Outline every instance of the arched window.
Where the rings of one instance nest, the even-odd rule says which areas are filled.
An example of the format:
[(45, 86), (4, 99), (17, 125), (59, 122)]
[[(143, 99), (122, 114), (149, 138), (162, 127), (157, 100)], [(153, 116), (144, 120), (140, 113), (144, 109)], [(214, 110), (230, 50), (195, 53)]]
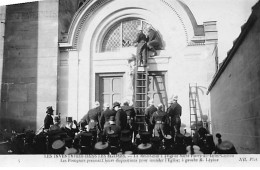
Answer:
[(115, 24), (114, 24), (106, 34), (103, 40), (102, 45), (102, 52), (113, 51), (117, 51), (121, 49), (119, 48), (126, 48), (132, 46), (132, 43), (135, 39), (138, 32), (137, 28), (139, 25), (143, 25), (142, 26), (144, 34), (147, 34), (148, 30), (149, 29), (147, 29), (150, 24), (142, 20), (138, 19), (128, 19)]

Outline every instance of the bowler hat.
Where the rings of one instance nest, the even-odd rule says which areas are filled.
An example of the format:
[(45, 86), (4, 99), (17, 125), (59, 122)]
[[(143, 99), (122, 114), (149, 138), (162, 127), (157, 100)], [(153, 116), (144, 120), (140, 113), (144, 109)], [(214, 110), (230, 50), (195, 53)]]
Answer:
[(49, 113), (54, 111), (52, 107), (53, 106), (48, 106), (47, 109), (46, 113)]
[(174, 101), (177, 101), (178, 100), (178, 96), (176, 94), (173, 98)]
[(120, 106), (120, 103), (118, 102), (114, 102), (113, 104), (113, 108), (117, 106)]

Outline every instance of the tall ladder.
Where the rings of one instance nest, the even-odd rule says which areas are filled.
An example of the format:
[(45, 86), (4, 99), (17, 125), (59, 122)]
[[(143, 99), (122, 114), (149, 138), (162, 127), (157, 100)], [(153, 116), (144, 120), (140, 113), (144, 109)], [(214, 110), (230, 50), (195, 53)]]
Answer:
[(134, 106), (136, 110), (136, 122), (138, 125), (138, 129), (140, 130), (144, 130), (145, 127), (147, 131), (147, 129), (145, 119), (145, 115), (144, 115), (146, 107), (148, 106), (148, 95), (147, 97), (148, 91), (148, 70), (147, 66), (139, 66), (137, 65), (135, 72), (135, 78), (134, 101)]
[(198, 129), (198, 115), (197, 117), (198, 109), (198, 102), (197, 104), (198, 100), (198, 90), (197, 83), (190, 83), (189, 86), (189, 99), (190, 115), (190, 125), (192, 133), (191, 132), (192, 136), (193, 136), (193, 135)]
[(137, 111), (138, 109), (139, 114), (144, 115), (145, 108), (147, 107), (147, 102), (148, 84), (148, 73), (147, 66), (137, 66), (137, 68), (135, 72), (135, 107)]

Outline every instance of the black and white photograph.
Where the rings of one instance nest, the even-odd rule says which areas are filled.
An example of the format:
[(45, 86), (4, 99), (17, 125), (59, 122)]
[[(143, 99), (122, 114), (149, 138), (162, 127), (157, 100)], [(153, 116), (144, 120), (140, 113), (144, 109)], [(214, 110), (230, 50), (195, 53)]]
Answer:
[(0, 10), (0, 150), (1, 167), (22, 166), (108, 166), (171, 166), (260, 166), (260, 0), (37, 0), (24, 0), (1, 1)]

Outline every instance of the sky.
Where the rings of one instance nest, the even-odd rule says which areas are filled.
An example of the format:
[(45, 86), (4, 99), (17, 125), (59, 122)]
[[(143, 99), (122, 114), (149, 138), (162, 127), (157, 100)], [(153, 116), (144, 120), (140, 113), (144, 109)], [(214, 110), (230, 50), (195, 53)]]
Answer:
[[(246, 22), (249, 17), (251, 13), (251, 9), (258, 0), (181, 0), (189, 7), (193, 14), (198, 24), (200, 25), (207, 21), (217, 21), (218, 34), (218, 38), (219, 62), (223, 61), (227, 57), (227, 52), (231, 49), (233, 45), (233, 41), (239, 36), (241, 30), (241, 26)], [(0, 0), (0, 5), (12, 4), (33, 1), (31, 0)]]
[(219, 60), (220, 62), (227, 57), (227, 52), (231, 49), (233, 45), (233, 41), (238, 37), (241, 31), (241, 26), (246, 23), (252, 11), (251, 8), (256, 4), (258, 0), (182, 0), (189, 7), (193, 14), (196, 20), (199, 25), (206, 21), (217, 21), (218, 36), (218, 40)]

